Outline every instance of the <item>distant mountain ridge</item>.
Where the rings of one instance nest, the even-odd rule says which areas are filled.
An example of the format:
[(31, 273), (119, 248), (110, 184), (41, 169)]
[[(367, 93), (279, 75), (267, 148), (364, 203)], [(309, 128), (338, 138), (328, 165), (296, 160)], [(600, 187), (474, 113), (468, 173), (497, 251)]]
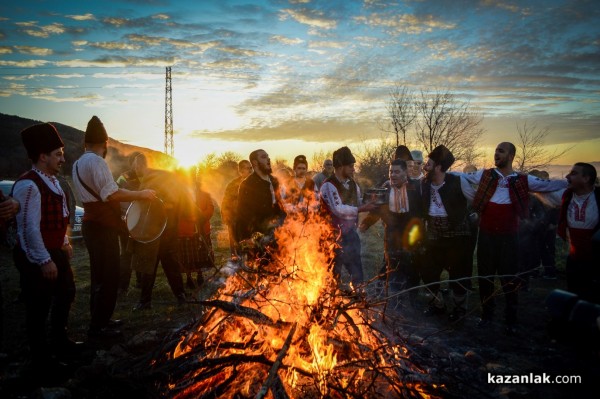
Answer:
[[(3, 140), (3, 144), (0, 148), (0, 179), (9, 179), (13, 180), (31, 168), (31, 163), (28, 159), (26, 151), (21, 140), (20, 133), (25, 127), (44, 122), (0, 113), (0, 136)], [(109, 150), (106, 158), (112, 173), (116, 177), (129, 168), (128, 161), (128, 154), (137, 151), (145, 154), (154, 166), (168, 168), (174, 164), (174, 159), (164, 153), (146, 148), (123, 143), (109, 137)], [(71, 176), (72, 164), (84, 153), (84, 131), (72, 127), (58, 122), (50, 122), (56, 127), (65, 145), (65, 155), (66, 163), (63, 167), (62, 173), (67, 176)]]

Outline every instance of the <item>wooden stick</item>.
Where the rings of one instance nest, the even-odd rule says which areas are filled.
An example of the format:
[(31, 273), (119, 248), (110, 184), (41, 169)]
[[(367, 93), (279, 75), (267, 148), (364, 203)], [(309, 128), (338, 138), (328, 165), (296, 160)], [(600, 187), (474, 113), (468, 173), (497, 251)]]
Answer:
[[(269, 372), (268, 377), (255, 397), (255, 399), (262, 399), (267, 393), (270, 388), (274, 396), (276, 396), (276, 392), (273, 389), (272, 385), (277, 375), (278, 370), (281, 364), (283, 359), (287, 354), (294, 334), (297, 326), (296, 321), (292, 326), (283, 346), (279, 352)], [(283, 391), (285, 392), (285, 388)]]

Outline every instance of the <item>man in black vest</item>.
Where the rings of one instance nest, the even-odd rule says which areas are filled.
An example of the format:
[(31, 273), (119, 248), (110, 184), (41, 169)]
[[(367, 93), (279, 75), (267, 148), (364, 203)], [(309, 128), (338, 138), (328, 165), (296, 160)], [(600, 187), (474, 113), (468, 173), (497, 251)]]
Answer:
[(340, 231), (339, 248), (335, 250), (334, 269), (334, 276), (340, 277), (342, 264), (351, 276), (352, 285), (355, 290), (363, 281), (363, 275), (360, 238), (357, 232), (358, 213), (374, 210), (378, 207), (373, 204), (361, 205), (361, 197), (360, 188), (353, 179), (355, 159), (348, 147), (342, 147), (333, 153), (334, 174), (324, 182), (320, 190), (323, 210), (327, 213), (333, 226)]
[[(428, 284), (439, 281), (440, 275), (444, 268), (448, 269), (450, 280), (461, 280), (451, 283), (453, 294), (453, 309), (448, 317), (451, 322), (460, 319), (466, 314), (465, 302), (466, 296), (467, 278), (471, 276), (472, 271), (468, 253), (469, 249), (468, 242), (471, 232), (467, 216), (467, 199), (464, 193), (469, 192), (469, 197), (473, 195), (474, 190), (463, 178), (446, 172), (456, 159), (446, 146), (440, 145), (431, 152), (424, 169), (427, 174), (422, 184), (423, 209), (426, 214), (427, 227), (426, 258), (421, 273), (424, 282)], [(423, 314), (427, 316), (445, 313), (445, 305), (439, 289), (439, 284), (433, 284), (428, 287), (433, 297)]]

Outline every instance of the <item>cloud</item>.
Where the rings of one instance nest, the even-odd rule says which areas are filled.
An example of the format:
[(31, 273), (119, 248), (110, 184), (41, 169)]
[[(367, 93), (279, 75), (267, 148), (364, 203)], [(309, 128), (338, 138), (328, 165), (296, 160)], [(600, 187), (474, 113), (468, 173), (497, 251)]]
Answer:
[(228, 46), (226, 47), (219, 47), (218, 50), (226, 53), (238, 56), (251, 57), (262, 56), (266, 55), (266, 53), (253, 50)]
[(140, 45), (127, 43), (117, 42), (90, 42), (89, 45), (90, 47), (102, 49), (107, 50), (138, 50), (142, 48)]
[(237, 69), (244, 70), (248, 69), (252, 70), (256, 70), (260, 68), (258, 64), (238, 59), (225, 58), (223, 59), (205, 63), (202, 64), (202, 66), (208, 69), (213, 69), (217, 70), (222, 69)]
[(49, 63), (49, 61), (45, 60), (36, 60), (14, 61), (8, 61), (0, 60), (0, 66), (7, 66), (23, 68), (31, 68), (40, 67), (45, 65)]
[(311, 119), (299, 119), (301, 120), (287, 121), (280, 124), (271, 126), (261, 126), (249, 127), (238, 130), (231, 130), (215, 132), (210, 132), (196, 131), (191, 134), (192, 137), (210, 139), (217, 139), (227, 141), (244, 141), (248, 142), (271, 141), (295, 139), (311, 142), (334, 142), (345, 143), (352, 139), (357, 140), (370, 134), (372, 135), (374, 128), (372, 123), (362, 122), (348, 121), (340, 119), (333, 120)]
[(523, 15), (529, 15), (532, 11), (528, 8), (522, 8), (516, 5), (501, 1), (495, 0), (481, 0), (481, 5), (489, 7), (493, 7), (498, 8), (509, 11), (513, 13), (519, 13)]
[(291, 38), (281, 35), (273, 35), (269, 38), (270, 42), (274, 42), (286, 45), (296, 45), (304, 43), (304, 40), (303, 40), (299, 38)]
[(147, 46), (158, 46), (163, 43), (166, 39), (163, 37), (151, 36), (136, 34), (130, 34), (126, 35), (127, 39), (134, 41), (141, 42)]
[(35, 47), (29, 46), (14, 46), (14, 48), (18, 50), (20, 54), (26, 54), (38, 56), (48, 56), (53, 54), (53, 49)]
[(310, 41), (308, 47), (312, 49), (317, 48), (329, 48), (342, 49), (347, 47), (348, 43), (343, 42), (325, 41)]
[(426, 32), (431, 32), (435, 30), (449, 30), (457, 28), (456, 24), (445, 22), (431, 15), (427, 15), (419, 16), (411, 14), (405, 14), (393, 15), (378, 13), (371, 13), (373, 14), (353, 17), (354, 21), (360, 24), (364, 24), (374, 28), (381, 27), (394, 34), (406, 33), (407, 34), (420, 34)]
[(326, 17), (322, 11), (305, 8), (300, 9), (282, 9), (280, 15), (280, 20), (285, 20), (289, 17), (302, 24), (304, 24), (314, 28), (324, 29), (328, 30), (336, 28), (337, 24), (337, 21)]
[(89, 60), (75, 59), (63, 61), (58, 61), (54, 63), (56, 66), (63, 67), (124, 67), (140, 66), (149, 67), (153, 66), (162, 68), (174, 65), (178, 62), (174, 57), (157, 57), (109, 56), (107, 57), (103, 57), (93, 60)]
[(57, 23), (49, 24), (51, 25), (39, 26), (35, 25), (37, 22), (24, 22), (22, 23), (15, 23), (18, 25), (24, 27), (30, 27), (35, 29), (23, 29), (23, 32), (31, 36), (41, 38), (47, 38), (53, 35), (63, 34), (66, 30), (63, 24)]
[(94, 15), (90, 13), (85, 13), (87, 14), (79, 15), (65, 15), (65, 17), (78, 21), (85, 21), (94, 20), (96, 19)]
[(170, 16), (166, 14), (156, 14), (151, 17), (153, 19), (167, 20), (170, 19)]
[(0, 55), (3, 54), (10, 54), (14, 52), (10, 46), (0, 46)]

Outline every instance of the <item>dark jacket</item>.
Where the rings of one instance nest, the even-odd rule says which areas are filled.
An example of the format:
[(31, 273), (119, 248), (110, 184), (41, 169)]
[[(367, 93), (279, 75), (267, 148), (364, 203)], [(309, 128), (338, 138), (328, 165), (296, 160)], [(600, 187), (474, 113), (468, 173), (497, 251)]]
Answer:
[(251, 237), (254, 232), (258, 232), (267, 234), (272, 226), (277, 223), (278, 219), (282, 218), (286, 215), (281, 204), (281, 199), (279, 193), (279, 184), (277, 178), (270, 176), (276, 200), (274, 205), (272, 199), (273, 193), (271, 192), (270, 183), (260, 177), (255, 173), (253, 173), (240, 184), (238, 195), (237, 215), (236, 226), (236, 236), (240, 241)]

